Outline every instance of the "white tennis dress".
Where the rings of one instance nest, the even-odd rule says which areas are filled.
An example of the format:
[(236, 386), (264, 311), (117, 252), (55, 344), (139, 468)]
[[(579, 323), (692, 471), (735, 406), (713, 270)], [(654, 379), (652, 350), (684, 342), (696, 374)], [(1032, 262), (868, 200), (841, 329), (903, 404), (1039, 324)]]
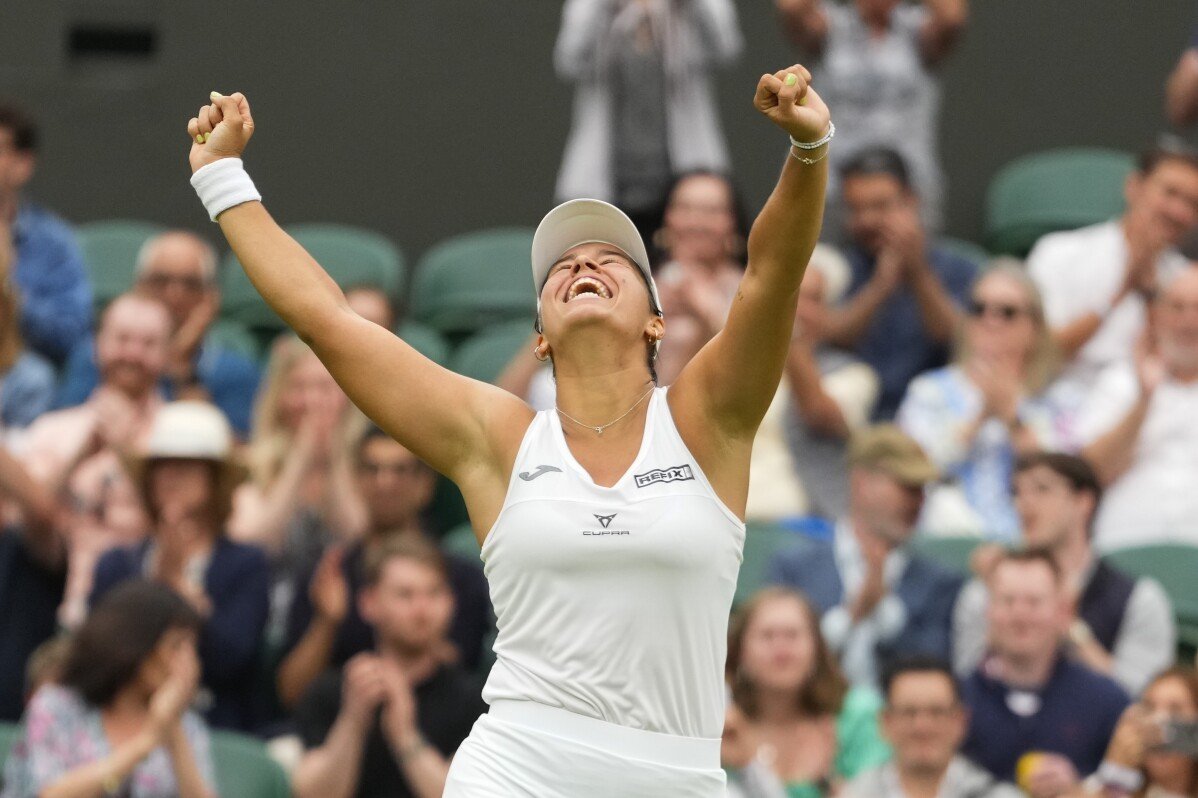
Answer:
[(482, 695), (491, 709), (478, 720), (453, 760), (445, 793), (446, 798), (584, 796), (718, 798), (726, 789), (718, 755), (724, 717), (724, 677), (728, 620), (743, 549), (744, 524), (721, 502), (680, 437), (668, 408), (666, 388), (657, 388), (651, 395), (642, 447), (627, 472), (610, 488), (598, 486), (570, 454), (555, 410), (539, 412), (524, 436), (503, 507), (481, 550), (497, 620), (496, 660)]

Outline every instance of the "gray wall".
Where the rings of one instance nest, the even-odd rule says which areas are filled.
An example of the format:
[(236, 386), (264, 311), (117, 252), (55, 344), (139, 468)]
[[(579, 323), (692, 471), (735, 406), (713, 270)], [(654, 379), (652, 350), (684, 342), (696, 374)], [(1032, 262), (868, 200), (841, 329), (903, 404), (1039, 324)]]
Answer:
[[(393, 236), (412, 256), (446, 235), (483, 226), (534, 223), (548, 206), (568, 120), (570, 92), (553, 77), (550, 56), (561, 6), (544, 0), (336, 0), (155, 2), (142, 0), (4, 0), (0, 10), (0, 94), (26, 103), (42, 119), (45, 153), (32, 193), (74, 221), (137, 216), (214, 233), (187, 184), (185, 123), (211, 90), (244, 90), (253, 101), (258, 129), (247, 160), (275, 216), (286, 222), (326, 220), (363, 224)], [(948, 231), (967, 238), (979, 235), (985, 185), (1000, 165), (1016, 155), (1052, 146), (1087, 143), (1135, 150), (1163, 127), (1163, 81), (1198, 17), (1190, 0), (983, 0), (975, 2), (970, 32), (946, 70), (942, 149), (950, 184)], [(765, 199), (785, 152), (784, 138), (753, 111), (750, 102), (757, 76), (798, 60), (775, 26), (770, 0), (739, 3), (748, 48), (737, 67), (719, 75), (719, 91), (738, 174), (753, 208)], [(72, 25), (114, 22), (156, 29), (158, 52), (149, 61), (73, 60), (66, 45)]]

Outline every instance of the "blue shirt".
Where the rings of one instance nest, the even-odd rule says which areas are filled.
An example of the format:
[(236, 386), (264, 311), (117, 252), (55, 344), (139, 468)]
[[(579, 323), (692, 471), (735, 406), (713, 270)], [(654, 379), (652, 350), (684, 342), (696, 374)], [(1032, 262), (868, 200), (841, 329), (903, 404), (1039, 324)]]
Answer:
[(985, 674), (985, 662), (962, 684), (962, 699), (970, 711), (970, 728), (961, 752), (1000, 780), (1014, 781), (1016, 765), (1021, 756), (1030, 752), (1050, 752), (1065, 756), (1083, 777), (1097, 770), (1102, 761), (1118, 720), (1130, 702), (1128, 696), (1114, 681), (1062, 656), (1045, 684), (1038, 691), (1019, 691), (1010, 689), (1002, 682)]
[(22, 428), (27, 426), (43, 413), (51, 408), (56, 386), (56, 376), (52, 365), (43, 358), (29, 351), (24, 351), (9, 371), (0, 378), (0, 420), (7, 428)]
[[(250, 429), (254, 399), (260, 378), (260, 372), (256, 363), (237, 352), (206, 342), (201, 347), (195, 366), (195, 376), (218, 408), (223, 412), (238, 435), (246, 438)], [(88, 335), (71, 353), (64, 367), (64, 372), (55, 404), (56, 408), (71, 407), (85, 402), (100, 382), (100, 375), (95, 356), (94, 338)], [(167, 400), (173, 399), (177, 391), (172, 381), (164, 377), (160, 383), (160, 391)]]
[[(906, 284), (900, 284), (878, 310), (855, 347), (856, 354), (877, 372), (881, 385), (880, 397), (874, 412), (874, 420), (881, 421), (893, 418), (910, 381), (922, 372), (944, 366), (948, 361), (950, 350), (949, 344), (935, 341), (926, 333), (916, 296)], [(932, 271), (951, 298), (961, 307), (967, 305), (977, 270), (975, 264), (944, 249), (933, 247), (926, 254)], [(850, 248), (845, 253), (850, 265), (852, 276), (846, 299), (851, 299), (872, 277), (875, 267), (875, 258), (858, 249)]]
[(26, 344), (55, 363), (61, 363), (72, 349), (91, 330), (93, 296), (81, 251), (69, 226), (54, 214), (28, 202), (19, 207), (13, 229), (16, 256), (15, 281), (21, 295), (21, 332)]

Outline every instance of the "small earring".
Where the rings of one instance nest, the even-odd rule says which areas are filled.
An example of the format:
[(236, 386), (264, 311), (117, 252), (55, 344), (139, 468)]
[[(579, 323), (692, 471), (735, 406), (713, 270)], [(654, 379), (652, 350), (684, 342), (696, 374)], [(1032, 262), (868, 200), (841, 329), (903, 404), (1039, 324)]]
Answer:
[(544, 362), (548, 360), (548, 354), (544, 352), (540, 347), (535, 347), (532, 351), (535, 358), (539, 361)]

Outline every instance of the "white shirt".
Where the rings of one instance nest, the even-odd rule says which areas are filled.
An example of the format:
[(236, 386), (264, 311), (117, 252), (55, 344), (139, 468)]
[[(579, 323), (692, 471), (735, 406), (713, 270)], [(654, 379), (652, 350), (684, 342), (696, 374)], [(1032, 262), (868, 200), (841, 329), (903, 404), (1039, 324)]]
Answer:
[(481, 551), (497, 618), (496, 660), (482, 694), (485, 701), (505, 699), (533, 701), (624, 726), (682, 736), (715, 739), (722, 736), (725, 710), (724, 672), (729, 615), (743, 551), (744, 524), (720, 501), (679, 435), (671, 416), (664, 388), (652, 392), (641, 449), (625, 474), (611, 487), (598, 487), (569, 451), (556, 411), (540, 411), (525, 434), (502, 510)]
[[(1146, 544), (1170, 542), (1198, 544), (1198, 380), (1187, 384), (1166, 380), (1156, 390), (1134, 446), (1131, 465), (1105, 493), (1095, 524), (1095, 545), (1104, 550)], [(1088, 445), (1116, 426), (1131, 409), (1139, 395), (1139, 384), (1133, 366), (1121, 365), (1110, 368), (1099, 380), (1079, 420), (1078, 437)]]
[[(1146, 321), (1146, 306), (1143, 298), (1134, 292), (1112, 308), (1111, 304), (1126, 276), (1128, 251), (1126, 239), (1119, 219), (1075, 230), (1049, 234), (1039, 240), (1028, 256), (1027, 269), (1042, 294), (1048, 324), (1054, 328), (1063, 327), (1091, 312), (1105, 316), (1099, 329), (1079, 351), (1058, 380), (1075, 398), (1075, 404), (1080, 404), (1104, 369), (1116, 363), (1131, 361), (1134, 347)], [(1177, 250), (1169, 249), (1159, 255), (1156, 266), (1158, 277), (1163, 280), (1189, 263)]]

